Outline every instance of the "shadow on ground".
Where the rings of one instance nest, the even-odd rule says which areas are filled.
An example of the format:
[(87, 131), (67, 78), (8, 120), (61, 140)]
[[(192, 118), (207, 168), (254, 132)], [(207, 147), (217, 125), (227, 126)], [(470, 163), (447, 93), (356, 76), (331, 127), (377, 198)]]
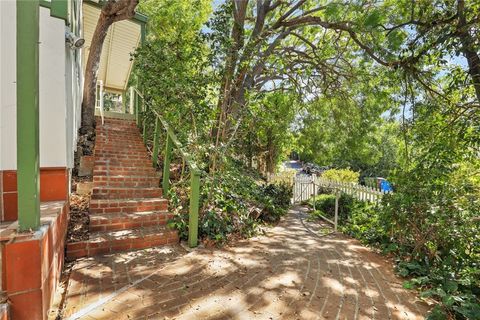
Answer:
[(415, 293), (402, 288), (400, 279), (395, 276), (389, 263), (354, 240), (340, 234), (324, 235), (325, 225), (307, 220), (302, 208), (294, 208), (279, 225), (269, 230), (266, 235), (239, 242), (232, 246), (217, 250), (199, 249), (189, 253), (179, 246), (149, 249), (78, 260), (72, 272), (68, 286), (63, 319), (328, 319), (423, 319), (429, 307), (417, 299)]

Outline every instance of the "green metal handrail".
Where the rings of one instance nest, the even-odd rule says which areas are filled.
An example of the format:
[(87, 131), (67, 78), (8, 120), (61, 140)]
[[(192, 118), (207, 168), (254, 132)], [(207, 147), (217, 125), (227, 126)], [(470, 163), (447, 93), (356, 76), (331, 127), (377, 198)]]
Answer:
[[(198, 222), (200, 191), (200, 179), (202, 172), (197, 165), (191, 156), (184, 148), (166, 120), (157, 112), (152, 108), (150, 109), (155, 116), (155, 127), (153, 143), (153, 158), (152, 160), (154, 168), (157, 165), (158, 157), (160, 134), (161, 127), (162, 125), (167, 134), (162, 181), (162, 187), (165, 194), (167, 194), (170, 187), (170, 165), (173, 148), (177, 150), (190, 168), (191, 176), (191, 190), (189, 212), (189, 220), (188, 243), (190, 247), (196, 247), (198, 244)], [(135, 96), (135, 114), (138, 126), (140, 121), (139, 114), (139, 105), (138, 100)], [(141, 98), (144, 106), (147, 106), (144, 96), (134, 87), (135, 94)], [(143, 120), (143, 132), (144, 142), (146, 142), (146, 131), (145, 120)]]

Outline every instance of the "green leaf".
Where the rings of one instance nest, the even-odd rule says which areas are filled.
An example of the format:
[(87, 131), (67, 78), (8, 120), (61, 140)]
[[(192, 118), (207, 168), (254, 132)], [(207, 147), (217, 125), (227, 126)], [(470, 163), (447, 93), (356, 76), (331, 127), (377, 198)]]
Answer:
[(480, 305), (475, 303), (473, 303), (467, 302), (469, 303), (464, 303), (459, 307), (454, 307), (454, 310), (461, 314), (466, 318), (470, 320), (480, 320)]
[(447, 295), (442, 298), (442, 302), (445, 306), (450, 307), (455, 303), (455, 300), (453, 296), (451, 295)]
[(381, 23), (383, 16), (381, 11), (377, 9), (375, 9), (365, 18), (364, 22), (364, 26), (367, 27), (374, 27)]
[(403, 288), (408, 289), (413, 289), (415, 288), (415, 284), (413, 284), (413, 283), (409, 281), (405, 281), (404, 283), (403, 281)]
[(336, 3), (331, 3), (326, 6), (325, 13), (326, 17), (331, 18), (337, 18), (339, 15), (340, 10), (339, 9), (339, 5)]
[(441, 308), (441, 307), (437, 305), (437, 306), (434, 307), (428, 315), (426, 319), (427, 320), (445, 320), (447, 319), (447, 315), (446, 314)]
[(446, 280), (444, 285), (443, 287), (446, 292), (452, 293), (457, 291), (458, 289), (458, 285), (456, 281), (452, 280)]
[(437, 294), (436, 293), (434, 290), (427, 290), (420, 293), (420, 295), (421, 298), (429, 298)]

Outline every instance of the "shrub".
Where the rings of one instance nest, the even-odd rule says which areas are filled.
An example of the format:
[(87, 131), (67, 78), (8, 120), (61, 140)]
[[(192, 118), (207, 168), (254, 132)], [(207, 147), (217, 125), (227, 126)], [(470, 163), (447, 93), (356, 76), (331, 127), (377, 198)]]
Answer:
[(275, 222), (279, 220), (287, 211), (287, 210), (290, 205), (293, 194), (292, 186), (283, 182), (278, 184), (269, 184), (263, 187), (260, 200), (264, 206), (262, 214), (260, 217), (263, 220), (267, 222)]
[[(333, 218), (335, 213), (335, 200), (336, 196), (333, 194), (320, 194), (313, 198), (309, 202), (309, 204), (312, 208), (315, 202), (315, 210), (317, 210), (319, 214), (321, 214), (329, 218)], [(353, 197), (345, 194), (341, 194), (339, 200), (339, 213), (338, 211), (339, 218), (339, 223), (341, 223), (347, 219), (350, 211), (350, 208), (354, 200)]]
[(335, 181), (344, 182), (349, 182), (358, 183), (360, 175), (360, 173), (358, 172), (353, 171), (349, 169), (329, 169), (322, 173), (322, 177), (326, 179)]
[[(253, 236), (261, 222), (274, 222), (287, 212), (292, 194), (292, 187), (287, 184), (263, 184), (259, 177), (235, 163), (231, 163), (222, 174), (217, 176), (214, 180), (206, 178), (202, 181), (201, 198), (200, 196), (201, 209), (199, 216), (199, 238), (212, 240), (218, 243), (224, 243), (229, 237), (234, 234), (244, 237)], [(188, 239), (188, 192), (188, 180), (184, 180), (184, 182), (173, 186), (169, 194), (170, 209), (177, 215), (170, 221), (169, 225), (179, 230), (179, 234), (182, 239)]]
[(396, 192), (384, 196), (381, 204), (376, 205), (354, 201), (348, 210), (348, 218), (341, 229), (364, 243), (378, 247), (385, 253), (393, 253), (398, 261), (397, 270), (399, 274), (410, 279), (403, 284), (407, 288), (416, 288), (422, 291), (421, 296), (434, 298), (440, 302), (432, 311), (427, 319), (445, 319), (454, 317), (459, 319), (480, 320), (480, 224), (476, 218), (480, 210), (480, 185), (478, 178), (471, 175), (472, 170), (465, 170), (464, 165), (453, 166), (453, 168), (429, 172), (416, 167), (410, 172), (397, 173), (396, 180), (398, 187)]

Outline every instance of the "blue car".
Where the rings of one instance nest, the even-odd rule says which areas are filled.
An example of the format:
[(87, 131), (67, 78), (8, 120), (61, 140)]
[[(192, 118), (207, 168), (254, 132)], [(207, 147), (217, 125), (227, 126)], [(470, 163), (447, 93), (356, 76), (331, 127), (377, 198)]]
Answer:
[(383, 192), (387, 193), (388, 192), (392, 192), (393, 188), (391, 184), (384, 178), (378, 177), (366, 177), (368, 178), (364, 178), (364, 181), (365, 185), (370, 186), (370, 187), (379, 189)]
[(392, 192), (393, 190), (392, 186), (391, 185), (386, 179), (382, 178), (378, 178), (377, 181), (378, 181), (378, 185), (379, 189), (383, 192)]

